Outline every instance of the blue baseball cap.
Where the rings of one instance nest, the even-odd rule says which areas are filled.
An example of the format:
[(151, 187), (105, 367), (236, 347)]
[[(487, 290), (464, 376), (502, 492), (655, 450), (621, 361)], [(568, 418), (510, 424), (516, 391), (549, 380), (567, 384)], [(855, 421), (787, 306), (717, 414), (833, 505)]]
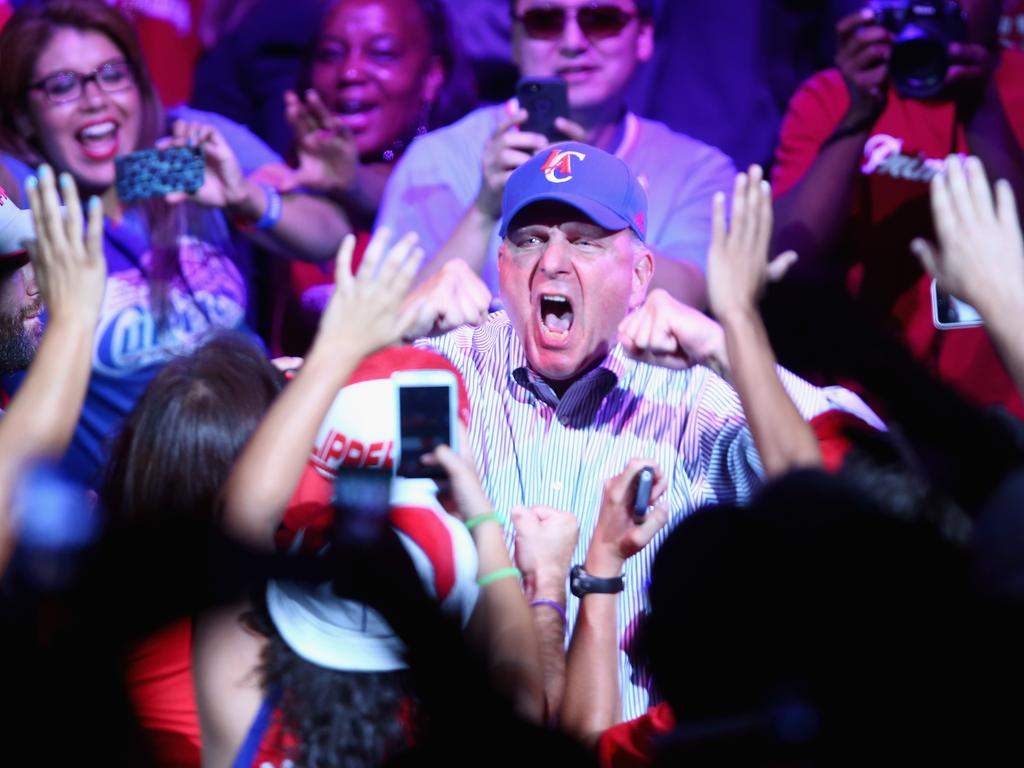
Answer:
[(631, 229), (642, 242), (646, 237), (647, 196), (636, 177), (621, 159), (596, 147), (576, 142), (561, 142), (542, 150), (510, 175), (503, 194), (502, 219), (499, 233), (504, 238), (514, 217), (528, 206), (541, 201), (562, 202), (579, 210), (595, 223), (608, 230)]

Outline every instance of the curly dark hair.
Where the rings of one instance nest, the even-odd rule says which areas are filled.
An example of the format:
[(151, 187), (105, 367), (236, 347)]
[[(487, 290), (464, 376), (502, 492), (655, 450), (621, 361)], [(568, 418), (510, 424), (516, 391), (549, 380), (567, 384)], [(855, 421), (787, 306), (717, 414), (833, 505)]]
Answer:
[(292, 650), (277, 631), (262, 598), (254, 601), (254, 608), (243, 617), (244, 624), (268, 638), (258, 672), (263, 691), (281, 691), (278, 706), (283, 716), (284, 732), (295, 739), (296, 747), (285, 750), (294, 763), (312, 768), (368, 768), (405, 751), (411, 746), (408, 716), (413, 710), (413, 690), (408, 670), (385, 672), (357, 672), (328, 669), (305, 660)]

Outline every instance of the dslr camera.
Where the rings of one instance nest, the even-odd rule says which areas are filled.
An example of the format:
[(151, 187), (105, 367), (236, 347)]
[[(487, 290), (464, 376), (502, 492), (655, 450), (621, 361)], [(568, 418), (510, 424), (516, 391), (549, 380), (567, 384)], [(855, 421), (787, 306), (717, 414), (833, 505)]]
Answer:
[(866, 5), (874, 14), (877, 23), (887, 28), (894, 36), (889, 71), (895, 88), (900, 95), (907, 98), (926, 99), (937, 95), (942, 88), (949, 66), (948, 47), (950, 43), (964, 41), (966, 27), (963, 13), (958, 2), (954, 0), (870, 0)]

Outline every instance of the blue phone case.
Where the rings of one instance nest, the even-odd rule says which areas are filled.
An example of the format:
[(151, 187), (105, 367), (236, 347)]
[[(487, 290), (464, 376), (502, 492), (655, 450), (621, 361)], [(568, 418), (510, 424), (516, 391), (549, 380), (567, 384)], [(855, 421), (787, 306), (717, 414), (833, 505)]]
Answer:
[(205, 163), (202, 149), (190, 147), (172, 147), (165, 149), (147, 149), (116, 157), (115, 163), (117, 192), (122, 202), (131, 202), (154, 197), (161, 197), (172, 192), (195, 193), (203, 184)]

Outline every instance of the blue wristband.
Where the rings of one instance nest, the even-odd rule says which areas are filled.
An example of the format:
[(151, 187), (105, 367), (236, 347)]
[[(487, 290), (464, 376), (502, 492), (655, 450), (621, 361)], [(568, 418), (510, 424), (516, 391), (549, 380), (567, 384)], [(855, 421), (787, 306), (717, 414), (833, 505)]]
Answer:
[(281, 196), (277, 189), (270, 185), (262, 183), (258, 185), (263, 189), (268, 203), (262, 216), (256, 222), (252, 224), (252, 227), (259, 230), (267, 230), (273, 228), (281, 218), (283, 205)]

